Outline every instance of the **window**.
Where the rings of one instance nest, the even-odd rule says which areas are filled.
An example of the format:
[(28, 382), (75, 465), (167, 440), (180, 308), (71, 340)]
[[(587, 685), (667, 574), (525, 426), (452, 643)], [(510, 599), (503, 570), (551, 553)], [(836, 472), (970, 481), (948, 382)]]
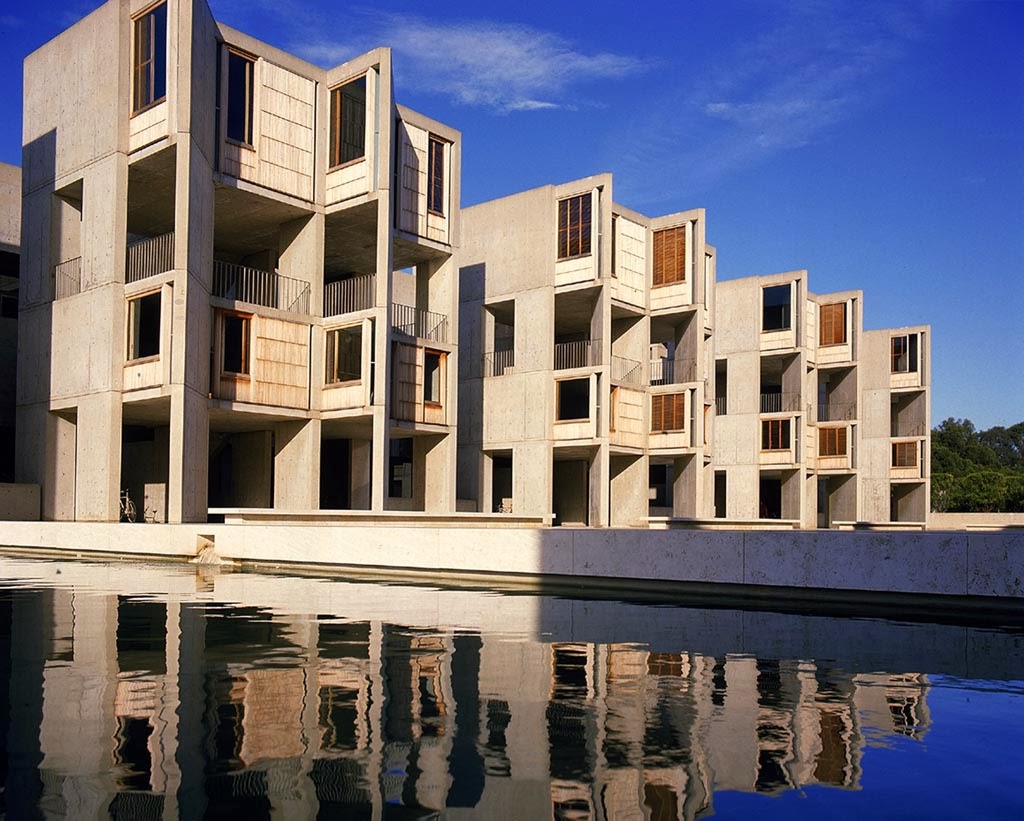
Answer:
[(331, 384), (361, 380), (362, 352), (362, 327), (358, 325), (329, 331), (326, 335), (326, 363), (325, 384)]
[(845, 456), (847, 453), (847, 427), (841, 427), (819, 428), (818, 451), (819, 457), (824, 457)]
[(918, 338), (916, 334), (902, 336), (892, 337), (891, 342), (891, 372), (896, 373), (918, 372)]
[(251, 321), (251, 316), (232, 313), (222, 313), (222, 371), (231, 374), (248, 375), (250, 371), (249, 352)]
[(445, 199), (444, 194), (445, 183), (444, 176), (445, 143), (431, 135), (429, 139), (428, 158), (428, 185), (427, 189), (428, 203), (428, 210), (433, 213), (443, 215)]
[(653, 239), (653, 286), (660, 286), (679, 282), (686, 282), (686, 225), (654, 232)]
[(762, 436), (761, 449), (766, 451), (775, 450), (788, 450), (791, 445), (790, 429), (792, 424), (789, 419), (762, 420)]
[(134, 21), (133, 88), (133, 114), (166, 99), (167, 29), (167, 6), (165, 2)]
[(763, 288), (763, 309), (762, 330), (766, 332), (770, 331), (787, 330), (791, 328), (791, 285), (789, 283), (782, 285)]
[(557, 407), (556, 421), (577, 421), (589, 419), (590, 411), (589, 395), (590, 391), (590, 378), (581, 378), (579, 379), (561, 380), (556, 383), (557, 393), (556, 403)]
[(897, 468), (913, 468), (917, 466), (918, 452), (918, 442), (913, 441), (907, 442), (896, 442), (892, 443), (892, 467)]
[(128, 300), (128, 338), (127, 357), (128, 361), (158, 356), (160, 351), (161, 295), (159, 291)]
[(424, 357), (424, 402), (439, 405), (443, 404), (443, 388), (444, 384), (443, 375), (445, 356), (443, 352), (425, 350)]
[(846, 334), (846, 302), (842, 303), (824, 304), (819, 307), (819, 344), (823, 346), (843, 344), (847, 341)]
[(676, 394), (652, 394), (651, 399), (651, 432), (658, 432), (686, 430), (686, 405), (684, 392)]
[(238, 142), (249, 144), (253, 144), (253, 97), (255, 64), (252, 59), (230, 50), (228, 56), (228, 76), (227, 137)]
[(590, 192), (558, 201), (558, 260), (589, 254), (591, 250), (591, 195)]
[(336, 88), (331, 91), (330, 134), (330, 166), (334, 167), (365, 157), (366, 107), (366, 75)]

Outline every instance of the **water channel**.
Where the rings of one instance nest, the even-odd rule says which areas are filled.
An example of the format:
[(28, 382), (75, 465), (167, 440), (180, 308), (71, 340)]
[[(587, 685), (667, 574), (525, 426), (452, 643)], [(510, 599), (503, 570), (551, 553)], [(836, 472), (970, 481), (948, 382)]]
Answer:
[(0, 818), (280, 819), (313, 818), (687, 819), (700, 818), (1020, 818), (1024, 798), (1024, 618), (883, 618), (873, 615), (791, 613), (733, 605), (628, 601), (284, 573), (229, 572), (163, 564), (27, 559), (0, 555)]

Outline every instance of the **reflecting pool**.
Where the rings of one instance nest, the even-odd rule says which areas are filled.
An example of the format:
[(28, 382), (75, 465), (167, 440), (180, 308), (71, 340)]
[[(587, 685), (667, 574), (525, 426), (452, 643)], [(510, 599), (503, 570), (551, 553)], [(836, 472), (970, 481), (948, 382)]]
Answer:
[(217, 571), (165, 565), (32, 560), (0, 555), (0, 813), (6, 818), (366, 818), (637, 819), (750, 818), (1018, 818), (1024, 806), (1024, 616), (993, 624), (949, 617), (943, 623), (572, 597), (296, 575)]

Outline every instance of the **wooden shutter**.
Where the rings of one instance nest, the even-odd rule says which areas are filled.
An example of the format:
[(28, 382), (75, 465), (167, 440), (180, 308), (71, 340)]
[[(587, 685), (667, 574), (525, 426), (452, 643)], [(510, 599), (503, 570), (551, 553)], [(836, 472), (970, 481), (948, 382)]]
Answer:
[(564, 259), (589, 254), (591, 250), (591, 193), (586, 193), (558, 201), (558, 259)]
[(845, 456), (847, 452), (847, 427), (826, 428), (819, 428), (819, 456), (825, 457), (840, 456)]
[(676, 394), (654, 394), (651, 398), (651, 432), (657, 432), (685, 430), (686, 425), (685, 393)]
[(846, 343), (846, 302), (820, 305), (819, 314), (819, 344), (824, 346)]
[(680, 282), (685, 282), (686, 260), (686, 225), (654, 232), (653, 241), (653, 285), (657, 286)]

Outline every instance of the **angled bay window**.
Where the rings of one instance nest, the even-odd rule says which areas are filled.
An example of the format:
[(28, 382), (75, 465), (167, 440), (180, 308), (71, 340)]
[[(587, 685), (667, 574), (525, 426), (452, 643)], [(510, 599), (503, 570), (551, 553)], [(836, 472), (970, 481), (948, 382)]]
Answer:
[(791, 446), (791, 419), (770, 419), (762, 421), (761, 449), (765, 451), (776, 450), (788, 450)]
[(445, 169), (445, 143), (437, 138), (430, 136), (428, 146), (428, 168), (427, 205), (430, 212), (440, 215), (444, 215), (445, 195), (444, 197), (445, 183), (444, 173)]
[(229, 139), (251, 145), (253, 141), (253, 121), (254, 75), (255, 64), (254, 60), (240, 53), (228, 51), (228, 93), (226, 134)]
[(846, 303), (838, 303), (826, 304), (819, 306), (819, 345), (824, 346), (843, 344), (847, 341), (846, 328)]
[(684, 392), (676, 394), (652, 394), (651, 399), (651, 432), (662, 432), (686, 430), (686, 405)]
[(912, 373), (918, 371), (918, 337), (915, 333), (908, 335), (891, 337), (891, 373)]
[(365, 157), (366, 127), (366, 75), (331, 90), (330, 95), (331, 108), (330, 113), (330, 167), (336, 167)]
[(325, 383), (329, 385), (357, 381), (361, 380), (362, 350), (362, 325), (330, 330), (326, 335), (326, 364)]
[(762, 294), (763, 300), (762, 330), (766, 332), (790, 329), (792, 320), (791, 311), (791, 304), (792, 296), (790, 283), (782, 285), (763, 288)]
[(167, 4), (162, 3), (134, 20), (133, 67), (133, 97), (132, 112), (137, 113), (165, 99), (166, 95), (167, 55)]
[(828, 457), (845, 456), (847, 453), (847, 427), (819, 428), (818, 437), (818, 455), (821, 457)]
[(653, 235), (653, 286), (667, 285), (678, 282), (686, 282), (686, 225), (668, 229), (655, 231)]
[(591, 252), (591, 219), (592, 199), (590, 192), (558, 201), (558, 259), (568, 259), (573, 257), (586, 255)]
[(161, 293), (157, 291), (128, 300), (128, 334), (127, 357), (129, 361), (158, 356), (160, 352)]

